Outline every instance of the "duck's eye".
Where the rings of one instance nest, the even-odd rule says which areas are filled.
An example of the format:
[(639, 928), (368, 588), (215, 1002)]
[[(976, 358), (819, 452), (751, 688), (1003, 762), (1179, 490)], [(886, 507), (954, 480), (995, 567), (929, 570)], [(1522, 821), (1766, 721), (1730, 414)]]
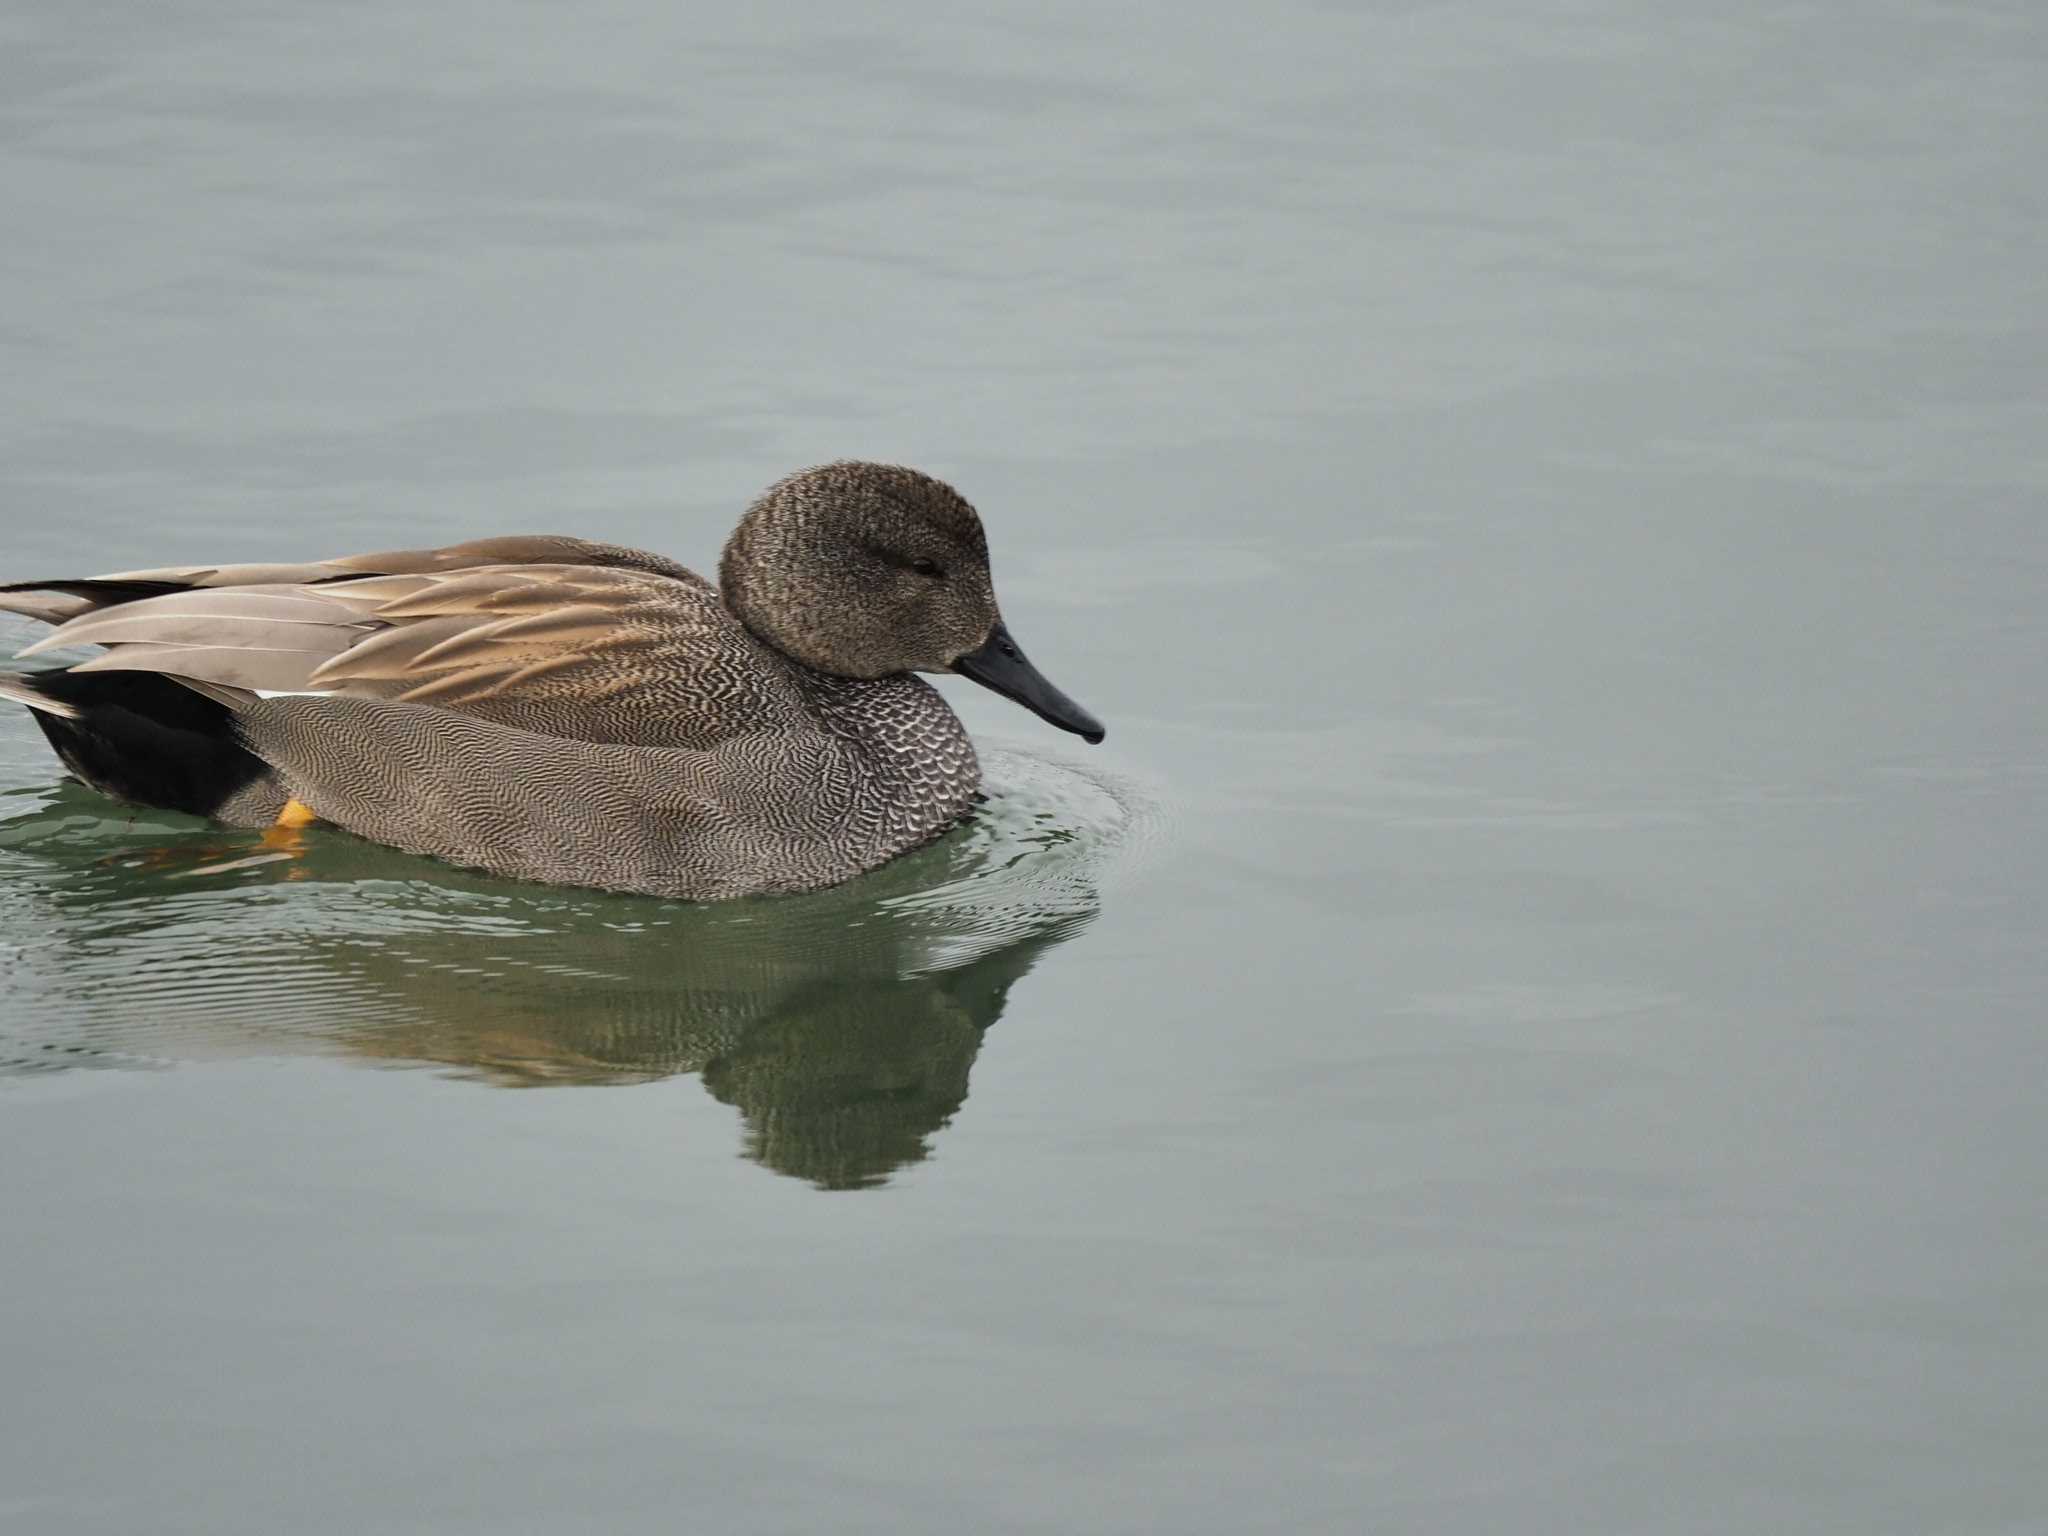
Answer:
[(910, 568), (914, 573), (931, 578), (943, 578), (945, 572), (937, 562), (927, 558), (917, 558), (910, 562)]

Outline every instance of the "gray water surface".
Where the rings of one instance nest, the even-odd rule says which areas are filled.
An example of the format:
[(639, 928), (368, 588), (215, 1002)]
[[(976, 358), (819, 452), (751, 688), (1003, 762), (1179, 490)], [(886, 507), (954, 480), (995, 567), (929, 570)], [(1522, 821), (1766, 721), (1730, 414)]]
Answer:
[(0, 1530), (23, 1533), (509, 1531), (2020, 1533), (2048, 1532), (2048, 874), (2048, 13), (2026, 4), (1385, 4), (699, 7), (17, 4), (0, 21), (0, 512), (7, 577), (328, 554), (546, 529), (648, 545), (708, 570), (740, 507), (789, 468), (849, 454), (922, 465), (983, 509), (1007, 617), (1036, 660), (1111, 727), (1096, 751), (948, 680), (988, 756), (991, 805), (949, 841), (832, 893), (708, 909), (493, 881), (313, 831), (297, 853), (68, 786), (24, 713), (0, 713)]

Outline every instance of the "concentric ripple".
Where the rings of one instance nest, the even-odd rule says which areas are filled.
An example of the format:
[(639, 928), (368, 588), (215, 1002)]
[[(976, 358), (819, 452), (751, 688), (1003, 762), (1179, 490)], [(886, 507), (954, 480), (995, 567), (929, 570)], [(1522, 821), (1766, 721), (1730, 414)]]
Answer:
[(0, 816), (0, 897), (8, 1005), (0, 1016), (0, 1076), (94, 1066), (150, 1066), (229, 1055), (320, 1053), (441, 1067), (497, 1084), (623, 1083), (697, 1071), (716, 1096), (742, 1109), (750, 1152), (768, 1165), (831, 1186), (863, 1185), (924, 1154), (929, 1136), (960, 1106), (978, 1043), (1022, 975), (1094, 919), (1106, 884), (1142, 842), (1152, 812), (1133, 785), (1053, 759), (996, 748), (984, 752), (988, 799), (974, 817), (937, 844), (828, 892), (705, 906), (507, 882), (410, 857), (316, 828), (297, 851), (172, 815), (127, 812), (72, 784), (12, 792), (15, 815)]

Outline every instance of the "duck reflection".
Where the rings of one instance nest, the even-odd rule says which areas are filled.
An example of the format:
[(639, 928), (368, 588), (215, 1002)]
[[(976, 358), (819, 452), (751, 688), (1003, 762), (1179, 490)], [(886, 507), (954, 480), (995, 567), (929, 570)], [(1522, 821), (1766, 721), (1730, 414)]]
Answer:
[(40, 933), (15, 959), (14, 1068), (320, 1050), (397, 1063), (433, 1063), (498, 1086), (616, 1085), (697, 1073), (714, 1098), (740, 1112), (745, 1154), (773, 1170), (831, 1190), (869, 1187), (930, 1154), (932, 1139), (961, 1107), (983, 1036), (1003, 1013), (1012, 988), (1046, 953), (1087, 927), (1100, 905), (1093, 869), (1104, 826), (1032, 812), (997, 790), (977, 818), (933, 846), (833, 891), (704, 907), (501, 882), (442, 869), (332, 833), (289, 850), (162, 816), (126, 825), (107, 816), (104, 802), (66, 785), (0, 826), (7, 931)]

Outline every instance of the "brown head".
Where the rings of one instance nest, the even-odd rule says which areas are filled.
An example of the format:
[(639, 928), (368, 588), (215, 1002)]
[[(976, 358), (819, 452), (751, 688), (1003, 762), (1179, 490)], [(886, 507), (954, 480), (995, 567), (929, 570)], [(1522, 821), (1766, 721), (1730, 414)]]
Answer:
[(726, 546), (720, 562), (721, 596), (753, 634), (809, 668), (844, 677), (871, 679), (909, 671), (958, 672), (1026, 705), (1054, 724), (1099, 742), (1101, 725), (1037, 673), (1005, 630), (996, 601), (981, 522), (972, 506), (951, 487), (912, 468), (844, 460), (799, 472), (773, 485), (748, 509)]

